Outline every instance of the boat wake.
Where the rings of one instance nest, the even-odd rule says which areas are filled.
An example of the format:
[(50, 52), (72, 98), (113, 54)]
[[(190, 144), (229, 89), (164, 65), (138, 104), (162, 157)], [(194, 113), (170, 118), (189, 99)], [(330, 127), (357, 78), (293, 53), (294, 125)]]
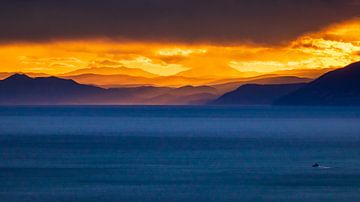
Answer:
[(331, 169), (332, 167), (323, 166), (319, 166), (318, 169)]

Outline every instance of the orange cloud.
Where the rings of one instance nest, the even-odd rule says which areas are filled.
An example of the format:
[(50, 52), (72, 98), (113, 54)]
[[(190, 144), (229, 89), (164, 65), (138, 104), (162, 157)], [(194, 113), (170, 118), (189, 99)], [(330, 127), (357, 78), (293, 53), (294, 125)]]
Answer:
[(239, 45), (181, 44), (117, 42), (101, 39), (79, 41), (58, 41), (43, 43), (0, 44), (0, 71), (9, 71), (38, 72), (52, 74), (61, 74), (83, 68), (104, 68), (108, 67), (115, 68), (125, 67), (135, 69), (139, 69), (160, 76), (169, 76), (176, 75), (201, 79), (214, 78), (228, 78), (252, 76), (286, 70), (315, 69), (334, 67), (340, 67), (360, 59), (360, 19), (354, 19), (327, 27), (322, 30), (304, 35), (287, 44), (280, 46)]
[(360, 51), (360, 29), (360, 19), (355, 19), (353, 20), (337, 24), (318, 32), (310, 33), (299, 38), (285, 46), (272, 48), (256, 53), (260, 57), (255, 56), (249, 60), (242, 60), (244, 59), (230, 61), (231, 66), (241, 71), (271, 72), (275, 70), (309, 69), (315, 69), (333, 67), (341, 67), (350, 63), (360, 60), (358, 52)]

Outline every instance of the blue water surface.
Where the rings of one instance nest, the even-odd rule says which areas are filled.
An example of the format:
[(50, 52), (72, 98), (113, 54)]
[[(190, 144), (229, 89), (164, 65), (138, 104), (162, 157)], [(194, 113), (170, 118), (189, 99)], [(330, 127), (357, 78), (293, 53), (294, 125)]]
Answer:
[[(140, 106), (135, 107), (119, 106), (72, 106), (32, 107), (0, 107), (0, 201), (115, 201), (226, 201), (360, 201), (360, 108), (344, 107), (333, 108), (317, 107), (258, 107)], [(320, 164), (321, 168), (311, 168), (316, 161)]]

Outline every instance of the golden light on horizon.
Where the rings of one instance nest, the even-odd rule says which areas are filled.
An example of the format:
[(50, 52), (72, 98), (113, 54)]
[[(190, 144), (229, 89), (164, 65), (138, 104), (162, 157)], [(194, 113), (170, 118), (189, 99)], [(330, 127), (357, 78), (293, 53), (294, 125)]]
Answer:
[(102, 39), (86, 40), (55, 41), (39, 43), (17, 43), (0, 45), (0, 72), (33, 72), (57, 75), (84, 68), (112, 67), (110, 68), (124, 67), (142, 70), (160, 76), (180, 75), (185, 77), (202, 78), (212, 77), (229, 78), (268, 73), (285, 70), (333, 68), (341, 67), (353, 62), (360, 61), (360, 19), (355, 19), (327, 27), (320, 31), (307, 34), (284, 45), (278, 46), (268, 46), (252, 44), (235, 45), (193, 44), (171, 44), (140, 42), (120, 42)]
[(192, 54), (203, 54), (207, 53), (207, 49), (191, 49), (173, 48), (169, 48), (165, 49), (160, 49), (158, 52), (159, 55), (164, 56), (188, 56)]

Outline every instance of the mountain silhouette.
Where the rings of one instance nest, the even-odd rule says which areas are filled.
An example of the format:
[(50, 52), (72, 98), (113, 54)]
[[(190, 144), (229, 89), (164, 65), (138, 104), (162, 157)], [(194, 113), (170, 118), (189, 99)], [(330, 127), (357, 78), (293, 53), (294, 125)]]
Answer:
[(270, 105), (277, 99), (305, 85), (303, 82), (299, 84), (276, 84), (268, 85), (248, 84), (241, 86), (235, 90), (225, 94), (214, 101), (208, 104), (221, 105)]
[(151, 105), (172, 104), (201, 104), (213, 99), (217, 96), (217, 90), (211, 87), (203, 86), (198, 87), (188, 86), (180, 88), (160, 87), (144, 86), (140, 87), (114, 88), (107, 89), (94, 86), (81, 84), (69, 79), (63, 79), (55, 77), (46, 77), (32, 78), (24, 74), (15, 74), (5, 79), (0, 81), (0, 104), (5, 105), (69, 105), (86, 104), (97, 105), (102, 104), (106, 105), (113, 104), (147, 104)]
[(360, 62), (356, 62), (345, 67), (344, 68), (335, 70), (327, 73), (312, 82), (293, 92), (280, 98), (273, 103), (276, 105), (337, 105), (342, 106), (351, 105), (360, 105)]
[(15, 74), (1, 81), (0, 82), (0, 104), (59, 104), (74, 103), (81, 102), (81, 100), (91, 97), (97, 94), (102, 93), (103, 89), (97, 87), (79, 84), (71, 80), (62, 79), (54, 77), (50, 77), (32, 78), (26, 75), (22, 74)]
[[(281, 84), (268, 84), (262, 85), (256, 84), (230, 83), (208, 86), (160, 87), (144, 86), (115, 88), (104, 88), (91, 85), (80, 84), (73, 80), (54, 77), (45, 77), (33, 78), (23, 74), (15, 74), (3, 80), (0, 80), (0, 105), (51, 105), (84, 104), (154, 104), (158, 105), (165, 104), (201, 104), (208, 103), (218, 105), (268, 105), (272, 104), (279, 105), (360, 105), (360, 62), (357, 62), (343, 68), (332, 71), (309, 83)], [(224, 89), (240, 84), (241, 86), (235, 90), (218, 97), (222, 93)], [(295, 81), (293, 77), (288, 79)], [(284, 81), (285, 77), (280, 80)]]

